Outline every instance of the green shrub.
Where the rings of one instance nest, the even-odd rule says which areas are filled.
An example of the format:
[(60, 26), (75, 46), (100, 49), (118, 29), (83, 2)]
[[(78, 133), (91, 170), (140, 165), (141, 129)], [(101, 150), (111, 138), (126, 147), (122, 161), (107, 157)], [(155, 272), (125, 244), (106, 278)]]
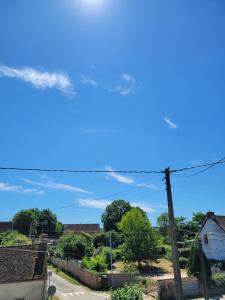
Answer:
[(91, 258), (85, 257), (83, 258), (82, 263), (82, 267), (88, 270), (94, 271), (98, 273), (108, 272), (107, 271), (107, 265), (104, 257), (102, 256), (96, 256)]
[(167, 259), (171, 261), (172, 261), (172, 249), (170, 245), (164, 245), (165, 257)]
[(182, 257), (179, 257), (179, 260), (180, 266), (183, 270), (184, 269), (188, 267), (188, 262), (189, 262), (188, 258), (184, 257), (180, 256)]
[(191, 248), (181, 248), (178, 250), (179, 252), (180, 257), (184, 257), (188, 259), (190, 255)]
[(143, 298), (142, 294), (136, 287), (129, 285), (125, 285), (124, 287), (111, 291), (111, 300), (143, 300)]
[(113, 253), (115, 258), (115, 261), (119, 261), (122, 260), (122, 250), (121, 245), (120, 247), (113, 249)]
[(225, 287), (225, 273), (216, 273), (211, 277), (210, 284), (213, 287)]
[(16, 231), (6, 231), (8, 232), (1, 233), (0, 236), (0, 245), (3, 246), (9, 246), (18, 245), (27, 244), (31, 244), (31, 240), (26, 236)]

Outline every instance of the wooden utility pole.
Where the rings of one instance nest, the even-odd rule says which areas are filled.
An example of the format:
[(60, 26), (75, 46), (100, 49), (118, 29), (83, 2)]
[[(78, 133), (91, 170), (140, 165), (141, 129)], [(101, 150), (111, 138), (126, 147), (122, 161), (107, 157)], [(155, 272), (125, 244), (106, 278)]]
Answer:
[(179, 258), (177, 243), (177, 237), (176, 226), (175, 222), (173, 206), (172, 195), (170, 179), (170, 170), (169, 168), (165, 169), (166, 188), (167, 192), (168, 208), (169, 221), (172, 251), (173, 261), (174, 276), (175, 284), (175, 292), (176, 300), (181, 300), (185, 299), (183, 297), (182, 282), (180, 269)]
[(203, 252), (201, 240), (200, 239), (198, 240), (199, 254), (201, 269), (202, 278), (203, 288), (204, 298), (207, 300), (211, 299), (209, 297), (208, 281), (206, 267), (205, 263), (204, 254)]

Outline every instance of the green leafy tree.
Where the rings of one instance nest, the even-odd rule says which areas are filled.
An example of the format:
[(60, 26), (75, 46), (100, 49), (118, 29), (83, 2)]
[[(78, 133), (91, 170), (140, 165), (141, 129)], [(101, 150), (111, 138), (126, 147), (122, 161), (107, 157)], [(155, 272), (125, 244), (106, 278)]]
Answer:
[(111, 235), (112, 247), (113, 248), (115, 248), (122, 244), (121, 234), (115, 231), (111, 231), (109, 232), (101, 232), (94, 235), (93, 240), (93, 244), (95, 248), (97, 248), (103, 246), (109, 246), (110, 235)]
[(37, 231), (39, 234), (42, 233), (42, 229), (43, 229), (43, 233), (47, 233), (50, 237), (55, 237), (60, 236), (63, 232), (63, 227), (62, 223), (57, 220), (57, 218), (56, 214), (52, 213), (50, 209), (45, 209), (41, 211), (40, 211), (38, 216)]
[(202, 212), (195, 212), (197, 213), (193, 213), (192, 219), (188, 224), (189, 230), (195, 232), (197, 234), (199, 231), (201, 227), (204, 223), (206, 219), (206, 214)]
[(32, 226), (34, 230), (34, 233), (36, 233), (37, 225), (38, 227), (39, 214), (39, 210), (37, 209), (28, 209), (26, 210), (22, 210), (16, 213), (16, 214), (13, 218), (12, 223), (13, 221), (13, 229), (19, 232), (28, 236), (29, 235), (30, 227)]
[(105, 231), (108, 231), (113, 230), (118, 231), (118, 224), (121, 220), (123, 216), (127, 212), (131, 209), (131, 207), (130, 203), (124, 200), (116, 200), (114, 201), (106, 207), (105, 211), (102, 216), (102, 221), (104, 228)]
[(123, 253), (125, 260), (130, 261), (138, 261), (139, 265), (142, 260), (150, 259), (154, 259), (156, 257), (157, 249), (156, 245), (157, 245), (154, 232), (145, 212), (139, 208), (133, 208), (125, 214), (122, 218), (121, 222), (119, 224), (119, 228), (122, 233), (124, 242), (123, 247)]
[(63, 232), (63, 227), (62, 223), (58, 221), (56, 215), (52, 213), (49, 209), (45, 209), (41, 211), (37, 209), (28, 209), (26, 210), (22, 210), (17, 213), (16, 214), (13, 218), (13, 228), (23, 234), (29, 235), (30, 229), (32, 226), (32, 230), (33, 234), (41, 234), (43, 228), (43, 233), (47, 233), (50, 237), (56, 237), (60, 236)]
[[(188, 264), (188, 273), (189, 275), (193, 275), (200, 279), (202, 279), (201, 276), (202, 272), (201, 267), (199, 254), (199, 250), (198, 246), (196, 242), (194, 242), (191, 248)], [(205, 260), (206, 271), (208, 278), (210, 278), (212, 274), (211, 273), (210, 265), (203, 251), (204, 260)]]
[(84, 257), (85, 256), (91, 256), (93, 252), (93, 249), (91, 241), (89, 239), (82, 235), (76, 235), (73, 233), (64, 233), (60, 238), (57, 244), (56, 249), (54, 254), (58, 257), (65, 259), (71, 258), (80, 259)]
[(0, 234), (0, 245), (3, 246), (9, 246), (18, 245), (31, 244), (31, 240), (24, 235), (16, 231), (9, 231)]
[(143, 300), (143, 296), (140, 290), (138, 290), (135, 286), (127, 285), (127, 283), (124, 287), (117, 289), (111, 291), (111, 300)]

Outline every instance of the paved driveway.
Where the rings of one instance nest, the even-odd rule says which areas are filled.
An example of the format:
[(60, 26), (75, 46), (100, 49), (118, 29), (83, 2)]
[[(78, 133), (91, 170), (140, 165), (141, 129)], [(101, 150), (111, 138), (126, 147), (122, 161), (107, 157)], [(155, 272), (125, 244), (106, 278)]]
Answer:
[(57, 289), (57, 290), (56, 294), (59, 296), (60, 300), (101, 300), (109, 299), (110, 298), (108, 294), (106, 293), (100, 293), (92, 291), (82, 286), (77, 286), (70, 283), (61, 277), (57, 275), (54, 273), (52, 273), (51, 281), (51, 285), (55, 285)]

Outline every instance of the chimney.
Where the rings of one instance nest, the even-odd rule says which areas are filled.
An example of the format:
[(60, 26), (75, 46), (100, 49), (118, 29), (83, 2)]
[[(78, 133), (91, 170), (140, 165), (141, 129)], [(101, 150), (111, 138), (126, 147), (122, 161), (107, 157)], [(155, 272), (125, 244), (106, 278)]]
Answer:
[(207, 215), (206, 213), (207, 219), (213, 218), (211, 217), (215, 216), (215, 213), (210, 211), (208, 213), (207, 211)]

